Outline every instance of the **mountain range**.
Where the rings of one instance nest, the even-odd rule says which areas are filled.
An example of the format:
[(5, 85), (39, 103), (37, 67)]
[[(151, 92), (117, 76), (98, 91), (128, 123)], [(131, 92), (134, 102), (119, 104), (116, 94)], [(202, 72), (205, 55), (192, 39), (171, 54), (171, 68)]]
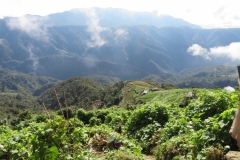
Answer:
[[(26, 15), (25, 16), (30, 19), (38, 23), (43, 24), (47, 26), (59, 26), (74, 25), (81, 26), (88, 25), (93, 20), (98, 22), (100, 26), (108, 27), (130, 26), (135, 25), (150, 25), (158, 27), (173, 27), (186, 26), (194, 28), (201, 28), (200, 26), (190, 23), (179, 18), (175, 18), (171, 16), (167, 15), (158, 15), (157, 11), (149, 12), (137, 12), (116, 8), (91, 8), (87, 9), (83, 8), (77, 8), (79, 9), (74, 9), (60, 13), (54, 13), (46, 16)], [(5, 19), (11, 19), (15, 17), (7, 17)]]
[(132, 12), (120, 9), (109, 8), (107, 9), (93, 8), (95, 9), (75, 9), (65, 12), (52, 14), (44, 17), (32, 15), (26, 15), (22, 17), (6, 17), (0, 21), (0, 65), (11, 70), (15, 70), (26, 73), (34, 73), (39, 76), (47, 76), (59, 79), (65, 79), (74, 76), (83, 76), (102, 75), (120, 78), (124, 80), (133, 79), (141, 79), (149, 75), (156, 75), (164, 79), (178, 79), (184, 69), (219, 65), (232, 63), (233, 59), (230, 57), (214, 56), (209, 58), (208, 54), (212, 48), (228, 46), (240, 42), (240, 29), (204, 29), (198, 26), (170, 16), (158, 16), (156, 12)]

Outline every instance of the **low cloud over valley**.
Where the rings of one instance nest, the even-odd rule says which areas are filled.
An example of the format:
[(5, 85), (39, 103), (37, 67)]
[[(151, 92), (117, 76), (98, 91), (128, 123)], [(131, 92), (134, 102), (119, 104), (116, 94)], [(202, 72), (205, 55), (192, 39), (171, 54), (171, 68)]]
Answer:
[(194, 44), (188, 48), (187, 52), (191, 53), (194, 56), (200, 56), (206, 59), (211, 60), (213, 58), (220, 57), (224, 57), (229, 58), (233, 61), (238, 60), (240, 60), (240, 42), (234, 42), (226, 46), (221, 46), (210, 48), (211, 49), (204, 48), (197, 44)]

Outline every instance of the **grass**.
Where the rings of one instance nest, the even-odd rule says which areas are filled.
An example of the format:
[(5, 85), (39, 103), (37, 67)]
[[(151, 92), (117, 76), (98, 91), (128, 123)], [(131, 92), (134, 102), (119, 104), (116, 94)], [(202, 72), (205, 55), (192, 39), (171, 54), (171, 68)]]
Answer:
[(153, 98), (157, 97), (160, 93), (160, 91), (157, 91), (153, 92), (149, 92), (146, 94), (138, 98), (140, 99), (147, 102), (152, 100)]
[[(157, 87), (153, 85), (146, 82), (140, 81), (130, 81), (128, 82), (127, 82), (122, 90), (123, 97), (124, 97), (122, 101), (121, 106), (124, 106), (128, 104), (135, 105), (136, 105), (137, 101), (142, 98), (139, 98), (144, 89), (150, 90), (150, 88)], [(153, 91), (154, 96), (153, 94), (152, 97), (150, 99), (156, 96), (154, 92)], [(148, 101), (149, 99), (148, 97), (146, 100)], [(145, 99), (143, 99), (141, 100), (145, 101)]]
[[(155, 88), (157, 87), (153, 85), (146, 82), (138, 81), (130, 81), (125, 84), (125, 86), (122, 91), (123, 96), (123, 100), (121, 104), (121, 106), (124, 106), (128, 104), (133, 105), (133, 106), (138, 104), (140, 101), (144, 103), (148, 102), (152, 103), (153, 102), (160, 101), (165, 103), (174, 104), (179, 105), (177, 104), (183, 100), (187, 92), (192, 92), (193, 90), (192, 88), (178, 89), (173, 89), (165, 90), (161, 89), (158, 91), (150, 91), (151, 88)], [(150, 90), (149, 91), (147, 94), (143, 95), (141, 95), (141, 94), (144, 89)], [(198, 90), (203, 90), (201, 89), (194, 89), (194, 93), (195, 92), (198, 92)]]
[[(174, 103), (178, 103), (182, 100), (183, 100), (186, 94), (186, 93), (191, 92), (193, 91), (193, 90), (189, 88), (190, 89), (186, 88), (188, 89), (178, 89), (164, 90), (158, 91), (158, 95), (153, 98), (150, 102), (157, 101), (159, 101), (172, 104)], [(202, 89), (194, 89), (194, 93), (195, 92), (197, 93), (199, 91), (204, 90)]]
[(142, 81), (133, 81), (133, 85), (134, 84), (138, 86), (148, 87), (152, 87), (152, 85), (146, 82)]

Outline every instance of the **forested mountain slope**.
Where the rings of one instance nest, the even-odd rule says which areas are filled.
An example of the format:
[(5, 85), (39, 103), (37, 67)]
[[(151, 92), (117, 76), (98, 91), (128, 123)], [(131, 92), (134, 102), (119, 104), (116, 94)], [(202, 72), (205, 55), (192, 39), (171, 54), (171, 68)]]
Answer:
[(187, 68), (192, 68), (217, 65), (226, 63), (231, 61), (231, 59), (218, 57), (210, 60), (203, 57), (191, 55), (187, 49), (195, 43), (207, 49), (217, 46), (226, 46), (233, 42), (240, 41), (240, 29), (195, 29), (184, 27), (176, 28), (172, 27), (158, 28), (151, 26), (126, 26), (114, 28), (109, 28), (98, 33), (99, 41), (93, 40), (93, 34), (90, 33), (87, 26), (66, 26), (50, 27), (46, 29), (46, 34), (37, 38), (27, 33), (20, 30), (11, 30), (3, 22), (0, 31), (0, 44), (1, 60), (0, 64), (5, 68), (13, 69), (27, 73), (34, 72), (38, 75), (49, 76), (59, 79), (65, 79), (72, 76), (89, 76), (97, 74), (116, 77), (123, 79), (127, 79), (142, 78), (150, 74), (155, 74), (165, 78), (173, 78), (175, 73)]

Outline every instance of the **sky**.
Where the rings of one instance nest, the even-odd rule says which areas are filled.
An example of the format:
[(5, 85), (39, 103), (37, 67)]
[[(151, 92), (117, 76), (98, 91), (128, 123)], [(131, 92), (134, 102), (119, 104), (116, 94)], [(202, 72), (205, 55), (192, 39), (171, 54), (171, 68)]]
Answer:
[(76, 8), (90, 8), (94, 7), (107, 8), (109, 7), (126, 9), (132, 11), (146, 11), (148, 12), (157, 11), (159, 15), (170, 15), (177, 18), (181, 18), (189, 22), (194, 24), (199, 25), (204, 28), (240, 28), (240, 13), (239, 9), (238, 0), (0, 0), (0, 18), (7, 16), (12, 16), (16, 17), (25, 15), (26, 14), (31, 14), (45, 16), (52, 13), (61, 12), (69, 10)]

